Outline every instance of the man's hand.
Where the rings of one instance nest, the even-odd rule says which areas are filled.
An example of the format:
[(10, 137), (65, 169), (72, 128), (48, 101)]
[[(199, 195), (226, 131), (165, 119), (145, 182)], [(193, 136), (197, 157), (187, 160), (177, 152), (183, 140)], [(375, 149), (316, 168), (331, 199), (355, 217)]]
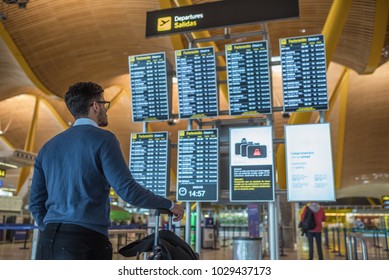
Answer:
[(173, 208), (169, 210), (173, 213), (173, 214), (175, 218), (172, 220), (176, 222), (181, 220), (183, 218), (184, 214), (184, 208), (180, 205), (175, 203)]

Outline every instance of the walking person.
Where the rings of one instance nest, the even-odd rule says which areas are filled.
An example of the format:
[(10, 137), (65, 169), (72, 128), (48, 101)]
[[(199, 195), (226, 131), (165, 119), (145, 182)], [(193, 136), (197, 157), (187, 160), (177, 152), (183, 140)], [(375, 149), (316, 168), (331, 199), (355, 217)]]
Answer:
[(110, 106), (110, 102), (104, 99), (104, 90), (97, 84), (90, 82), (79, 82), (69, 87), (64, 97), (67, 107), (75, 119), (73, 126), (49, 140), (40, 150), (34, 165), (34, 173), (31, 187), (29, 208), (41, 232), (37, 250), (36, 259), (112, 259), (112, 246), (108, 237), (108, 229), (111, 225), (109, 193), (111, 187), (125, 201), (137, 207), (152, 209), (160, 208), (169, 209), (175, 216), (174, 221), (180, 221), (184, 214), (184, 208), (163, 197), (157, 195), (137, 183), (133, 177), (123, 157), (119, 142), (114, 134), (106, 130), (100, 128), (108, 125), (107, 111)]
[(318, 257), (319, 260), (323, 260), (322, 243), (322, 222), (326, 221), (326, 216), (324, 210), (324, 208), (317, 203), (316, 202), (312, 202), (307, 205), (302, 212), (301, 217), (301, 221), (303, 221), (305, 217), (308, 213), (307, 208), (312, 211), (314, 216), (315, 226), (314, 228), (309, 230), (306, 232), (308, 240), (309, 252), (309, 260), (313, 260), (314, 253), (314, 249), (313, 240), (315, 239), (317, 249)]

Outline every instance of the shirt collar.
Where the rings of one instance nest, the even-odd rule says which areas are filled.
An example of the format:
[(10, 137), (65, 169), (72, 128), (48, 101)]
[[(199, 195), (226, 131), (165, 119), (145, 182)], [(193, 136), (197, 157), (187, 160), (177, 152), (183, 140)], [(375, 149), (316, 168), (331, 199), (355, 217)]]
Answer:
[(73, 126), (82, 125), (92, 125), (96, 127), (98, 127), (97, 123), (92, 120), (93, 119), (87, 118), (81, 118), (77, 119), (74, 123)]

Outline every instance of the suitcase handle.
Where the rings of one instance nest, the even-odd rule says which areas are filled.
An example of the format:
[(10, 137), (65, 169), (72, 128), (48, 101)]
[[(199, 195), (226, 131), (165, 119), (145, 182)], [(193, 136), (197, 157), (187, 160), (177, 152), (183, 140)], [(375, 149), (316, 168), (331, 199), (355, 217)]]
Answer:
[(155, 212), (155, 216), (160, 216), (162, 214), (168, 214), (170, 216), (174, 215), (173, 214), (170, 210), (166, 209), (156, 209)]
[(158, 245), (159, 231), (159, 219), (161, 214), (168, 214), (168, 230), (172, 230), (172, 224), (173, 214), (170, 210), (166, 209), (156, 209), (155, 212), (155, 219), (156, 217), (155, 224), (155, 231), (154, 242), (154, 246)]

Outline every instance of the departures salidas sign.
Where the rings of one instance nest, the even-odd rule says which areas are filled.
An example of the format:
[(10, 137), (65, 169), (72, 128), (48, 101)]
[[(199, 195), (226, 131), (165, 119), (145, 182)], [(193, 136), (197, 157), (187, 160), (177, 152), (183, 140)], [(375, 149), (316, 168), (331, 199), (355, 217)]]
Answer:
[(241, 0), (239, 1), (220, 1), (186, 6), (147, 12), (146, 21), (146, 37), (162, 36), (179, 33), (210, 29), (249, 23), (290, 18), (294, 18), (299, 16), (299, 11), (298, 0)]

